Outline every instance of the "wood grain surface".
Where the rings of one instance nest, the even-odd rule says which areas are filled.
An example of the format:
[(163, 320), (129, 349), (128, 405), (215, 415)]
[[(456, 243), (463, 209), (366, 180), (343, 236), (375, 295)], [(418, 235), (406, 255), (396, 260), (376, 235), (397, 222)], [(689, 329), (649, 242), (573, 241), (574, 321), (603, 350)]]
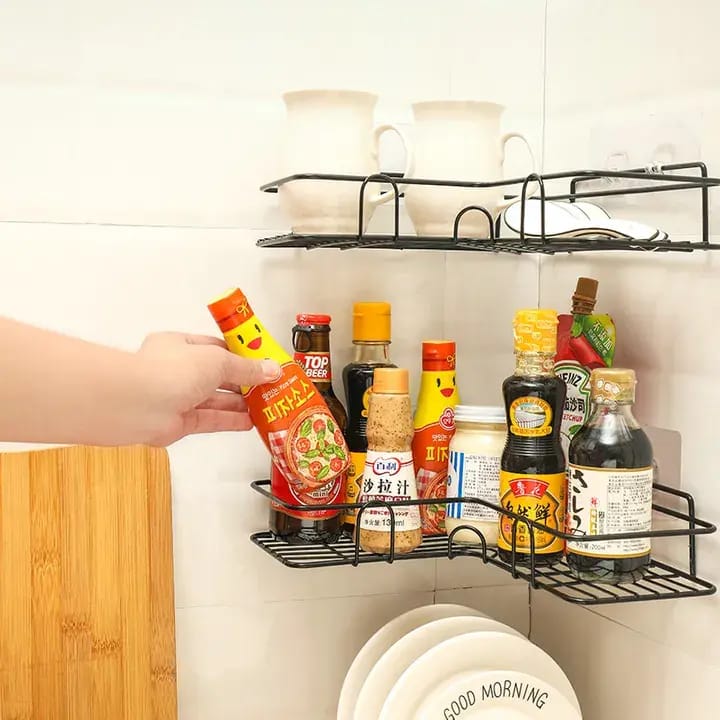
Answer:
[(0, 453), (0, 720), (177, 720), (170, 472), (166, 450), (144, 447), (102, 448), (80, 446), (19, 453)]

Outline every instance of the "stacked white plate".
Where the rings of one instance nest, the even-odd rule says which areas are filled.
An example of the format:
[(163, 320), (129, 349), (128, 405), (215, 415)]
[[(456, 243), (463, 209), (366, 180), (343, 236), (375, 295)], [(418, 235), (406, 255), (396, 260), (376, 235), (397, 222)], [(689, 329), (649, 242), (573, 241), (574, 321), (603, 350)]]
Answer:
[(570, 682), (555, 661), (521, 634), (508, 626), (490, 619), (472, 608), (451, 604), (439, 604), (417, 608), (396, 618), (375, 633), (359, 652), (347, 673), (340, 695), (337, 720), (525, 720), (551, 717), (555, 720), (582, 720), (579, 704)]

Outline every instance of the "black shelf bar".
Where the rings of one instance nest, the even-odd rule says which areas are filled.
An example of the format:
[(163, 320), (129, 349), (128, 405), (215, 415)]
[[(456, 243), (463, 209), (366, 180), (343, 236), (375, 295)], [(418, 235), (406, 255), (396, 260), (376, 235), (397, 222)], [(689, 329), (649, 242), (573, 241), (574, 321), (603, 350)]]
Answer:
[[(521, 563), (513, 550), (510, 563), (501, 558), (496, 548), (490, 547), (480, 531), (470, 525), (460, 525), (447, 536), (426, 537), (418, 548), (407, 554), (395, 553), (394, 508), (414, 505), (419, 506), (438, 502), (436, 498), (388, 502), (348, 503), (312, 506), (316, 510), (336, 510), (357, 509), (359, 518), (368, 507), (385, 507), (390, 513), (391, 522), (389, 554), (373, 554), (361, 549), (358, 536), (353, 539), (343, 537), (333, 543), (291, 544), (266, 531), (251, 535), (252, 541), (270, 555), (288, 567), (307, 568), (362, 564), (416, 559), (470, 557), (495, 566), (528, 583), (535, 589), (547, 591), (570, 602), (586, 605), (593, 605), (704, 596), (717, 592), (715, 585), (697, 576), (695, 537), (717, 531), (715, 525), (696, 516), (694, 498), (689, 493), (658, 483), (654, 487), (657, 494), (674, 497), (686, 504), (687, 513), (653, 502), (654, 511), (682, 522), (684, 527), (609, 535), (579, 536), (553, 529), (540, 522), (530, 520), (488, 501), (470, 497), (454, 497), (443, 499), (443, 503), (466, 503), (482, 505), (514, 519), (512, 547), (516, 545), (517, 527), (520, 522), (529, 528), (539, 528), (556, 537), (581, 543), (607, 539), (651, 538), (688, 536), (689, 572), (653, 559), (644, 577), (635, 582), (621, 585), (607, 585), (576, 579), (564, 560), (548, 566), (538, 563), (533, 546), (534, 534), (529, 532), (531, 547), (526, 563)], [(290, 510), (304, 510), (304, 506), (286, 502), (271, 495), (269, 479), (250, 483), (254, 490)], [(463, 529), (471, 531), (477, 536), (476, 544), (460, 544), (454, 537)]]
[[(705, 163), (698, 161), (664, 165), (647, 169), (637, 168), (626, 171), (582, 170), (538, 174), (534, 173), (523, 178), (489, 181), (442, 180), (426, 178), (404, 178), (400, 173), (379, 173), (367, 176), (325, 173), (297, 173), (261, 186), (263, 192), (277, 192), (278, 188), (288, 183), (306, 180), (317, 180), (359, 183), (358, 234), (311, 235), (291, 233), (259, 240), (257, 246), (277, 248), (307, 248), (426, 250), (555, 254), (560, 253), (612, 251), (692, 252), (698, 250), (720, 250), (720, 244), (710, 244), (709, 227), (709, 188), (720, 186), (720, 178), (709, 177)], [(701, 191), (701, 214), (702, 232), (701, 241), (696, 242), (609, 237), (597, 232), (571, 237), (548, 236), (545, 231), (545, 201), (619, 196), (694, 189)], [(520, 185), (519, 194), (506, 196), (519, 198), (521, 205), (521, 228), (519, 237), (498, 237), (498, 230), (490, 212), (480, 205), (468, 205), (453, 218), (453, 237), (401, 235), (399, 231), (400, 180), (404, 185), (474, 188), (512, 187)], [(364, 195), (370, 181), (392, 186), (390, 194), (394, 203), (394, 225), (392, 234), (366, 234), (363, 227), (365, 211)], [(539, 184), (541, 208), (541, 237), (527, 237), (525, 231), (525, 213), (530, 182)], [(481, 212), (487, 217), (489, 225), (488, 238), (460, 237), (460, 219), (470, 211)], [(578, 184), (601, 180), (632, 180), (635, 184), (625, 187), (604, 187), (578, 192)], [(570, 192), (546, 195), (545, 182), (568, 179)], [(697, 170), (699, 175), (674, 174), (680, 170)]]

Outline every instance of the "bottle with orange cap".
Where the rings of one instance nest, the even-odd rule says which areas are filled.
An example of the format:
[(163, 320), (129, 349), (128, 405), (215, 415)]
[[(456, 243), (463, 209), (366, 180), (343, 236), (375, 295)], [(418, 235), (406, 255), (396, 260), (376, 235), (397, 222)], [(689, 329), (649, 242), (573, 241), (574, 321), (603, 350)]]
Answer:
[[(350, 464), (347, 477), (345, 503), (356, 503), (359, 498), (365, 464), (365, 456), (368, 445), (366, 431), (368, 419), (369, 396), (371, 391), (375, 369), (385, 367), (395, 367), (390, 360), (389, 349), (391, 338), (391, 305), (385, 302), (356, 302), (353, 307), (353, 333), (354, 359), (343, 370), (343, 380), (346, 399), (348, 419), (346, 437), (350, 452)], [(355, 531), (356, 511), (350, 510), (343, 515), (343, 530), (352, 537)]]
[[(514, 321), (516, 365), (515, 373), (504, 381), (503, 388), (508, 432), (506, 445), (501, 460), (500, 485), (500, 503), (503, 508), (555, 531), (564, 531), (566, 484), (566, 463), (560, 439), (560, 428), (566, 395), (566, 384), (555, 375), (554, 364), (558, 319), (555, 310), (532, 309), (517, 311)], [(564, 541), (541, 528), (534, 528), (507, 515), (500, 515), (498, 546), (501, 559), (512, 563), (514, 545), (516, 563), (528, 562), (533, 545), (536, 564), (550, 564), (563, 558)]]
[[(418, 500), (411, 448), (413, 425), (407, 368), (377, 368), (373, 375), (373, 390), (370, 396), (367, 429), (368, 446), (360, 498), (360, 502), (389, 502)], [(393, 548), (395, 553), (401, 554), (410, 552), (421, 544), (422, 538), (420, 515), (418, 505), (393, 506), (392, 515), (388, 507), (370, 506), (364, 509), (359, 524), (359, 543), (364, 551), (387, 555)]]
[(228, 348), (239, 355), (253, 359), (273, 359), (281, 365), (281, 376), (275, 381), (241, 389), (251, 418), (271, 454), (273, 461), (287, 482), (282, 493), (273, 488), (279, 498), (293, 504), (304, 505), (316, 504), (313, 494), (330, 483), (341, 482), (348, 465), (348, 450), (342, 433), (335, 433), (335, 421), (322, 395), (301, 367), (267, 331), (252, 309), (245, 295), (238, 289), (234, 289), (209, 304), (208, 308), (224, 335)]
[(438, 503), (420, 505), (423, 535), (436, 535), (445, 533), (445, 503), (450, 442), (455, 430), (454, 409), (459, 401), (455, 373), (456, 353), (455, 342), (447, 340), (429, 340), (422, 343), (422, 371), (420, 388), (414, 419), (414, 434), (412, 448), (418, 494), (421, 499), (436, 498)]

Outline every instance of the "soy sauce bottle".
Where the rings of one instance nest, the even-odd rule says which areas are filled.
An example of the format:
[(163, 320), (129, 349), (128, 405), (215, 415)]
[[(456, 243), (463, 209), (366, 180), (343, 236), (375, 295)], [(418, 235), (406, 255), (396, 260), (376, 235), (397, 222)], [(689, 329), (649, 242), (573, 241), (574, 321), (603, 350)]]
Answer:
[[(586, 536), (617, 533), (650, 531), (652, 522), (653, 451), (649, 438), (639, 425), (632, 412), (635, 395), (636, 378), (633, 369), (595, 369), (590, 377), (592, 412), (589, 422), (573, 437), (569, 450), (567, 523), (569, 533)], [(640, 538), (611, 541), (579, 542), (567, 541), (567, 561), (574, 575), (583, 580), (609, 584), (638, 581), (644, 574), (650, 561), (650, 538)]]
[[(557, 314), (554, 310), (530, 309), (517, 311), (514, 321), (516, 365), (515, 373), (504, 381), (503, 388), (508, 431), (506, 444), (501, 460), (500, 487), (500, 504), (503, 508), (556, 531), (564, 531), (566, 477), (566, 465), (560, 439), (560, 427), (566, 395), (566, 384), (554, 373), (554, 359), (556, 350)], [(531, 548), (531, 532), (534, 539), (535, 564), (549, 564), (562, 559), (565, 541), (542, 529), (535, 529), (518, 520), (516, 528), (516, 564), (529, 564)], [(504, 562), (512, 563), (513, 528), (514, 518), (501, 514), (498, 541), (499, 556)]]
[[(292, 333), (294, 360), (312, 381), (327, 405), (335, 422), (328, 421), (323, 440), (326, 448), (340, 447), (347, 422), (346, 410), (333, 391), (329, 334), (331, 319), (330, 315), (310, 314), (298, 314)], [(270, 505), (270, 529), (277, 536), (292, 544), (335, 542), (341, 534), (341, 515), (339, 510), (312, 510), (312, 504), (323, 505), (341, 502), (344, 496), (346, 476), (343, 475), (307, 494), (303, 501), (308, 507), (307, 511), (292, 511), (275, 502)], [(274, 463), (271, 469), (271, 485), (274, 494), (297, 503), (297, 499), (285, 496), (280, 490), (291, 485)], [(330, 462), (332, 471), (346, 460), (343, 452), (343, 458), (333, 456)]]
[[(366, 433), (370, 392), (373, 384), (373, 374), (376, 368), (395, 367), (389, 359), (389, 347), (391, 340), (391, 305), (385, 302), (358, 302), (353, 305), (353, 343), (355, 347), (354, 360), (343, 368), (343, 380), (348, 412), (348, 423), (345, 435), (350, 452), (350, 464), (347, 477), (344, 503), (358, 503), (362, 483), (368, 442)], [(350, 510), (343, 515), (343, 531), (353, 538), (355, 530), (356, 511)]]

